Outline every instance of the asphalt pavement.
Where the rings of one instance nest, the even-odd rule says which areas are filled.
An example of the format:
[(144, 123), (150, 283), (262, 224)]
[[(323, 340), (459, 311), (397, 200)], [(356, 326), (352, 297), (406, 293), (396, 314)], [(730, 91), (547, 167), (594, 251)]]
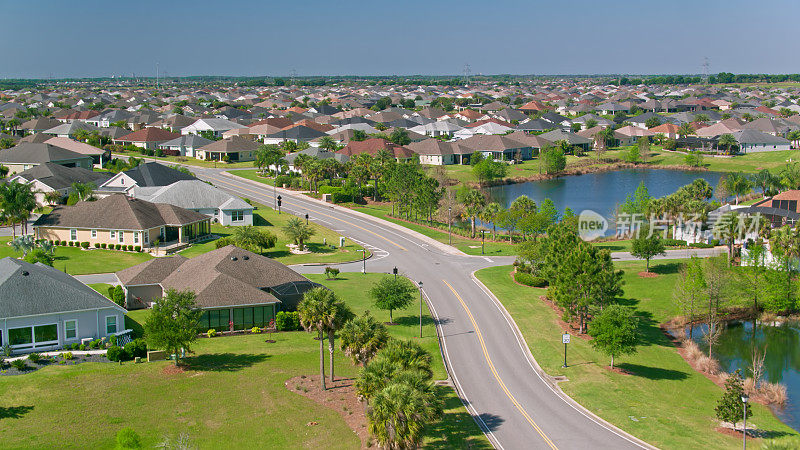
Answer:
[[(649, 446), (600, 419), (574, 402), (559, 389), (556, 381), (539, 369), (514, 323), (497, 299), (472, 276), (474, 271), (490, 266), (510, 264), (514, 258), (471, 256), (400, 226), (341, 207), (324, 203), (295, 192), (287, 191), (230, 175), (219, 170), (193, 167), (195, 174), (222, 189), (266, 205), (274, 205), (274, 192), (282, 196), (282, 212), (304, 217), (307, 212), (311, 221), (321, 224), (370, 249), (375, 255), (366, 261), (366, 271), (390, 273), (393, 267), (416, 282), (423, 282), (422, 291), (436, 320), (442, 348), (450, 379), (468, 410), (495, 447), (510, 449), (550, 448), (575, 449), (617, 449)], [(338, 265), (343, 272), (360, 272), (363, 267), (361, 262)], [(294, 266), (301, 272), (322, 272), (322, 266)]]

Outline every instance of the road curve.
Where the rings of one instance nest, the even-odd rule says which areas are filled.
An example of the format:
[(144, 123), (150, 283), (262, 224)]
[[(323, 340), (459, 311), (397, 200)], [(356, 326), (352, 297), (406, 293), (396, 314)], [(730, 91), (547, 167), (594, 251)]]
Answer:
[[(497, 300), (471, 275), (476, 270), (494, 265), (511, 263), (512, 257), (490, 258), (470, 256), (399, 226), (345, 208), (332, 206), (296, 193), (280, 190), (276, 192), (283, 197), (282, 211), (302, 216), (309, 214), (310, 220), (321, 224), (371, 249), (377, 255), (366, 262), (368, 272), (390, 272), (394, 266), (412, 279), (422, 281), (424, 294), (437, 321), (445, 360), (451, 380), (468, 410), (496, 448), (507, 449), (547, 448), (552, 449), (605, 449), (652, 448), (647, 444), (606, 423), (572, 401), (538, 367), (512, 320)], [(196, 175), (224, 190), (266, 205), (274, 205), (273, 187), (233, 176), (219, 170), (191, 167)], [(341, 265), (342, 271), (361, 271), (361, 262)], [(323, 271), (321, 266), (306, 266), (297, 268), (307, 273)]]

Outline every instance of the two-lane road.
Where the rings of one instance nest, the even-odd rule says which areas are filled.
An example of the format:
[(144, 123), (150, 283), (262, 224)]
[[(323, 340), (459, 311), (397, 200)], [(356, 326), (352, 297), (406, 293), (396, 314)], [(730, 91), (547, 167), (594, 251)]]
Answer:
[[(475, 270), (497, 264), (510, 264), (511, 258), (487, 258), (470, 256), (399, 226), (340, 207), (329, 205), (296, 193), (278, 190), (283, 199), (282, 210), (300, 216), (309, 213), (310, 219), (336, 231), (345, 236), (371, 248), (375, 256), (367, 261), (367, 272), (389, 272), (395, 266), (412, 279), (422, 281), (428, 303), (438, 322), (443, 351), (451, 379), (471, 414), (496, 447), (511, 449), (521, 448), (612, 449), (646, 447), (647, 445), (611, 426), (575, 404), (558, 389), (549, 377), (540, 371), (513, 323), (496, 300), (471, 275)], [(196, 175), (231, 193), (268, 205), (274, 205), (273, 187), (225, 174), (220, 170), (192, 168)], [(343, 270), (361, 271), (361, 262), (344, 265)], [(320, 271), (322, 267), (303, 267), (309, 271)]]

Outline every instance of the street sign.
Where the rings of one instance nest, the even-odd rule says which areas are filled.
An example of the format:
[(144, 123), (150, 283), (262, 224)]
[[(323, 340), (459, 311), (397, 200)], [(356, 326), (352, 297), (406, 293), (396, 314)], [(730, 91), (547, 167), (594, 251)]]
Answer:
[(567, 333), (563, 334), (562, 335), (562, 343), (566, 344), (570, 343), (570, 334), (565, 334)]

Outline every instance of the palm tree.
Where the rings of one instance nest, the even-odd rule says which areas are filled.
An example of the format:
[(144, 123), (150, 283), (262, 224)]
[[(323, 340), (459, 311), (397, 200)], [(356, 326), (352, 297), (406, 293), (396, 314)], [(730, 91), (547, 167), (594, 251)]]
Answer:
[(44, 194), (44, 198), (48, 205), (54, 205), (59, 203), (63, 197), (63, 195), (58, 191), (49, 191)]
[(723, 146), (726, 148), (726, 153), (731, 154), (731, 148), (738, 146), (738, 143), (732, 134), (723, 134), (718, 141), (718, 147)]
[(322, 136), (319, 140), (318, 144), (320, 149), (333, 152), (337, 149), (337, 145), (334, 139), (330, 136)]
[(359, 364), (363, 366), (374, 357), (377, 352), (385, 346), (389, 338), (388, 333), (385, 326), (379, 322), (367, 311), (361, 316), (353, 319), (344, 324), (340, 332), (341, 344), (341, 349), (352, 359), (354, 364)]
[(324, 335), (327, 331), (327, 325), (332, 320), (331, 317), (336, 314), (333, 304), (335, 300), (333, 292), (321, 287), (317, 287), (306, 292), (302, 300), (298, 305), (298, 311), (300, 318), (301, 324), (306, 331), (311, 332), (316, 331), (318, 335), (320, 356), (320, 365), (321, 385), (323, 390), (326, 390), (325, 375), (324, 352)]
[(694, 133), (694, 129), (692, 127), (689, 123), (685, 123), (681, 124), (678, 130), (678, 135), (682, 137), (693, 134)]
[(766, 197), (767, 193), (776, 182), (775, 176), (767, 169), (762, 169), (762, 170), (750, 176), (750, 180), (754, 186), (760, 187)]
[(748, 194), (752, 189), (752, 183), (749, 178), (745, 176), (742, 172), (738, 172), (727, 174), (723, 180), (723, 183), (726, 191), (730, 194), (735, 195), (736, 201), (737, 206), (739, 202), (739, 197)]
[(328, 318), (326, 325), (326, 331), (329, 347), (330, 378), (333, 383), (334, 379), (334, 362), (335, 340), (335, 333), (341, 329), (345, 323), (353, 319), (354, 315), (348, 306), (344, 302), (334, 295), (331, 301), (332, 314)]
[(433, 373), (430, 366), (432, 359), (431, 355), (426, 351), (416, 342), (409, 340), (390, 340), (384, 349), (377, 356), (376, 361), (380, 359), (390, 361), (400, 370), (405, 370), (418, 371), (432, 377)]
[(284, 154), (276, 145), (262, 145), (255, 151), (255, 165), (261, 170), (262, 174), (272, 165), (276, 165), (276, 173), (278, 166), (283, 159)]
[(92, 198), (93, 192), (96, 188), (95, 184), (91, 182), (87, 183), (74, 182), (71, 186), (71, 190), (76, 193), (81, 201), (86, 201)]
[(35, 193), (32, 189), (32, 185), (14, 182), (0, 185), (0, 217), (11, 224), (13, 237), (16, 237), (15, 226), (18, 222), (22, 224), (21, 233), (27, 233), (27, 222), (33, 210), (38, 206), (37, 203)]
[(314, 229), (298, 218), (291, 218), (282, 229), (284, 233), (289, 239), (293, 240), (298, 247), (298, 250), (301, 251), (305, 248), (304, 243), (306, 240), (311, 238), (315, 233)]
[(463, 199), (464, 209), (463, 213), (465, 217), (470, 219), (471, 225), (471, 234), (472, 238), (475, 238), (476, 230), (476, 219), (478, 215), (482, 210), (486, 204), (486, 200), (481, 192), (473, 189), (474, 190), (469, 190)]
[[(791, 266), (800, 256), (800, 227), (792, 227), (788, 224), (778, 229), (772, 230), (770, 242), (770, 247), (775, 254), (782, 258), (787, 272), (791, 271)], [(791, 284), (793, 278), (790, 274), (787, 278), (788, 295), (792, 295), (793, 290)]]
[(492, 223), (493, 231), (493, 239), (496, 239), (496, 223), (502, 211), (502, 208), (499, 203), (495, 202), (491, 202), (486, 205), (481, 211), (478, 217), (483, 221), (488, 223)]
[(36, 242), (32, 236), (28, 235), (23, 235), (14, 238), (10, 243), (11, 246), (15, 251), (23, 253), (23, 257), (27, 255), (30, 251), (36, 248)]
[(274, 247), (277, 241), (277, 237), (268, 231), (259, 229), (259, 228), (253, 226), (248, 225), (237, 227), (233, 235), (233, 240), (238, 247), (254, 252), (258, 248), (262, 253), (264, 248), (270, 248)]
[(792, 162), (794, 163), (789, 163), (781, 170), (780, 175), (780, 182), (785, 188), (790, 189), (797, 189), (800, 185), (800, 167), (797, 162)]
[(392, 383), (376, 394), (367, 413), (369, 431), (376, 439), (381, 446), (388, 449), (398, 449), (417, 448), (422, 438), (425, 425), (441, 417), (441, 405), (434, 394), (419, 390), (406, 383)]

